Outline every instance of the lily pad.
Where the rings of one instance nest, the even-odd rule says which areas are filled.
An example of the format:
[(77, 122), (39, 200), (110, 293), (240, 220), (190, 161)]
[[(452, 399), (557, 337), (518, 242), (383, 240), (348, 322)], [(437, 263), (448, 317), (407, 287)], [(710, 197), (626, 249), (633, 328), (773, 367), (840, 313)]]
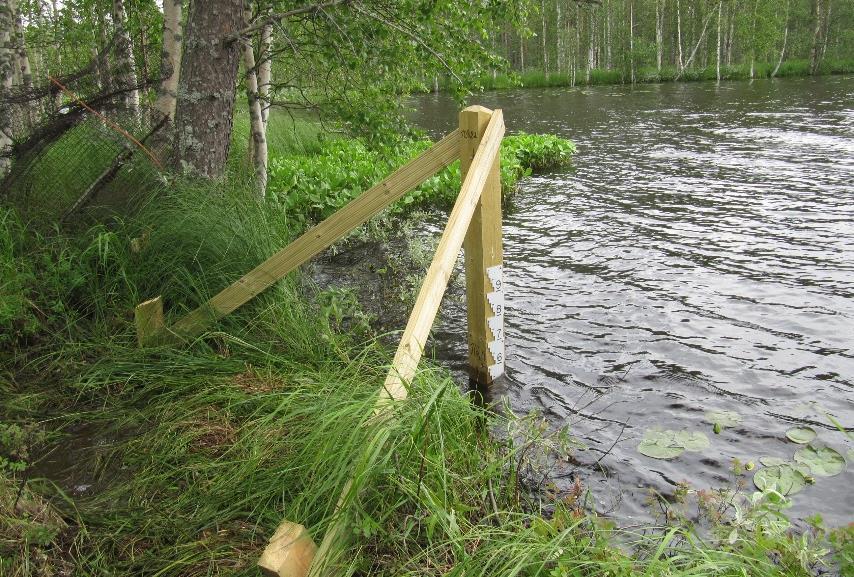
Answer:
[(780, 466), (781, 465), (787, 464), (787, 460), (776, 457), (766, 456), (759, 459), (759, 460), (762, 465), (766, 467)]
[(681, 432), (676, 433), (676, 440), (688, 451), (692, 451), (696, 452), (704, 450), (710, 446), (710, 442), (707, 436), (701, 432), (679, 431)]
[(809, 427), (796, 427), (787, 431), (786, 434), (787, 438), (791, 441), (798, 444), (808, 444), (816, 438), (817, 434), (813, 428)]
[(722, 428), (733, 427), (741, 423), (742, 419), (741, 415), (733, 411), (710, 411), (705, 414), (705, 419), (714, 425), (716, 430)]
[(783, 495), (791, 495), (800, 491), (806, 486), (807, 482), (806, 477), (799, 471), (795, 468), (787, 464), (784, 464), (776, 466), (766, 467), (759, 470), (755, 473), (753, 478), (754, 484), (760, 491), (766, 491), (773, 490)]
[(798, 462), (808, 466), (813, 475), (820, 476), (834, 476), (840, 473), (845, 469), (846, 465), (845, 459), (839, 452), (829, 447), (816, 447), (809, 445), (806, 447), (802, 448), (795, 452), (794, 459)]
[(642, 454), (649, 457), (659, 459), (667, 459), (674, 458), (682, 454), (686, 450), (683, 446), (677, 442), (673, 431), (647, 431), (638, 447), (638, 451)]
[(648, 457), (660, 459), (669, 459), (677, 457), (686, 451), (701, 451), (710, 445), (708, 438), (703, 433), (697, 432), (664, 430), (650, 430), (645, 432), (644, 438), (638, 446), (638, 451)]

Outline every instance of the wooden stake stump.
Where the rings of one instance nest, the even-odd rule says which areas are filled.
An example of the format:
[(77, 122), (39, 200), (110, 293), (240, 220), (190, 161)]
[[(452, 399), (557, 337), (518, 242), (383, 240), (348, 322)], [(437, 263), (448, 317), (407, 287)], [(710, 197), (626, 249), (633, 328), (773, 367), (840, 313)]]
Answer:
[(266, 577), (303, 577), (307, 575), (317, 550), (317, 547), (305, 527), (285, 520), (281, 523), (262, 554), (258, 562), (258, 566)]
[[(467, 233), (464, 245), (467, 294), (467, 307), (470, 377), (480, 385), (489, 384), (504, 373), (504, 300), (502, 270), (503, 260), (501, 202), (500, 153), (490, 167), (488, 176)], [(493, 112), (481, 106), (472, 106), (461, 111), (459, 118), (461, 175), (465, 179)]]
[(154, 343), (165, 326), (164, 317), (164, 312), (162, 298), (159, 296), (137, 305), (134, 312), (135, 318), (135, 323), (138, 339), (140, 346), (145, 346)]

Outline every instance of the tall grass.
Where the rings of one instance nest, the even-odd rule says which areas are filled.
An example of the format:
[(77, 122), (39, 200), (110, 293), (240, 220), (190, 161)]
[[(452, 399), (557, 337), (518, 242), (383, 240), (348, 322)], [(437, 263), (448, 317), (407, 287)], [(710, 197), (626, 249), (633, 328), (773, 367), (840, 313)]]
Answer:
[[(561, 87), (571, 86), (627, 84), (631, 82), (631, 72), (627, 69), (604, 69), (599, 68), (588, 71), (579, 69), (574, 76), (569, 72), (546, 74), (543, 70), (531, 69), (511, 74), (484, 75), (476, 83), (484, 90), (498, 90), (523, 87), (528, 88)], [(635, 71), (635, 83), (657, 83), (661, 82), (714, 80), (718, 77), (714, 64), (704, 68), (686, 68), (679, 74), (675, 67), (666, 66), (659, 70), (654, 67), (638, 67)], [(847, 74), (854, 72), (854, 59), (826, 59), (821, 63), (818, 75)], [(787, 60), (782, 63), (775, 77), (800, 77), (811, 75), (808, 60)], [(721, 66), (721, 80), (745, 80), (751, 78), (749, 63), (729, 66)], [(753, 78), (769, 78), (776, 67), (776, 63), (755, 62)]]
[[(688, 521), (635, 533), (618, 530), (586, 508), (583, 487), (547, 494), (534, 489), (533, 477), (549, 459), (570, 457), (566, 437), (535, 416), (496, 415), (474, 404), (444, 370), (427, 363), (412, 384), (409, 398), (387, 419), (372, 418), (372, 407), (390, 361), (389, 352), (375, 340), (361, 341), (338, 330), (315, 303), (316, 290), (296, 272), (217, 325), (214, 330), (184, 348), (137, 348), (131, 314), (138, 301), (162, 293), (170, 319), (192, 308), (286, 243), (299, 230), (277, 202), (257, 203), (241, 177), (215, 184), (181, 181), (131, 216), (99, 224), (76, 234), (30, 230), (12, 207), (0, 207), (0, 270), (4, 271), (4, 328), (25, 319), (32, 327), (1, 342), (0, 390), (5, 396), (0, 416), (69, 435), (56, 450), (75, 444), (74, 430), (83, 425), (105, 439), (74, 467), (98, 490), (73, 498), (33, 470), (26, 490), (49, 499), (66, 522), (49, 515), (29, 520), (37, 539), (14, 539), (22, 514), (8, 505), (23, 479), (0, 466), (0, 571), (6, 576), (36, 575), (42, 559), (52, 559), (52, 573), (76, 575), (258, 575), (253, 563), (283, 517), (305, 525), (318, 542), (336, 518), (335, 503), (348, 478), (356, 479), (341, 517), (347, 529), (333, 551), (338, 575), (612, 576), (619, 575), (810, 575), (826, 541), (825, 533), (809, 533), (792, 540), (786, 530), (756, 522), (733, 538), (727, 517), (702, 540)], [(518, 155), (544, 153), (522, 139)], [(498, 441), (490, 433), (497, 428), (508, 431)], [(140, 239), (141, 251), (131, 250), (131, 239)]]

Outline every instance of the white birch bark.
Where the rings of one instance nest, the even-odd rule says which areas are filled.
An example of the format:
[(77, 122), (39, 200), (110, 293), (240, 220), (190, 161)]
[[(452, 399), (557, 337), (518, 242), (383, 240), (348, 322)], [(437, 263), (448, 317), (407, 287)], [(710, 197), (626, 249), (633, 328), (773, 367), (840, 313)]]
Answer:
[[(269, 119), (269, 115), (271, 103), (272, 80), (273, 30), (272, 23), (264, 26), (261, 31), (261, 56), (262, 60), (259, 69), (260, 76), (259, 81), (259, 93), (262, 104), (262, 111), (265, 133)], [(438, 76), (437, 78), (437, 88), (438, 86)]]
[(681, 4), (680, 0), (677, 0), (676, 4), (677, 8), (677, 68), (679, 73), (681, 74), (683, 67), (682, 33), (681, 24)]
[[(11, 90), (13, 85), (15, 68), (14, 35), (14, 2), (10, 0), (0, 0), (0, 98), (5, 98)], [(0, 108), (0, 177), (5, 176), (11, 165), (11, 160), (8, 156), (10, 148), (13, 142), (12, 138), (14, 119), (13, 107), (9, 104), (3, 104)]]
[(663, 10), (664, 12), (663, 0), (656, 0), (656, 54), (657, 72), (661, 72), (663, 57)]
[(775, 67), (770, 76), (773, 78), (776, 76), (780, 68), (786, 52), (789, 27), (789, 12), (790, 4), (789, 0), (786, 0), (784, 32), (783, 42), (782, 47), (778, 61)]
[(589, 25), (589, 32), (588, 36), (589, 40), (588, 49), (588, 61), (586, 75), (586, 81), (589, 85), (591, 74), (591, 72), (595, 65), (595, 22), (593, 9), (590, 10)]
[(716, 60), (716, 78), (718, 82), (721, 80), (721, 29), (722, 7), (722, 0), (719, 0), (718, 5), (717, 35)]
[(630, 51), (629, 55), (630, 59), (630, 65), (631, 83), (634, 84), (636, 80), (635, 76), (635, 72), (634, 43), (634, 0), (629, 0), (629, 8), (630, 16), (629, 33)]
[(163, 116), (169, 118), (170, 122), (174, 120), (177, 101), (177, 91), (179, 79), (181, 57), (183, 44), (182, 27), (183, 0), (163, 0), (164, 17), (163, 36), (160, 70), (161, 78), (156, 101), (153, 107)]
[[(250, 115), (250, 132), (252, 140), (251, 153), (251, 160), (254, 167), (256, 190), (261, 199), (265, 196), (268, 177), (267, 172), (268, 153), (266, 136), (259, 90), (258, 76), (254, 51), (251, 41), (245, 39), (243, 46), (243, 57), (246, 74), (247, 97)], [(251, 10), (246, 10), (246, 23), (251, 20)]]
[[(116, 59), (115, 68), (118, 83), (122, 89), (128, 89), (137, 85), (137, 80), (135, 70), (135, 63), (132, 42), (127, 27), (127, 17), (123, 0), (113, 0), (112, 18), (115, 26), (116, 40), (115, 44), (116, 50)], [(125, 92), (123, 99), (126, 108), (138, 116), (139, 110), (139, 90), (134, 88)]]

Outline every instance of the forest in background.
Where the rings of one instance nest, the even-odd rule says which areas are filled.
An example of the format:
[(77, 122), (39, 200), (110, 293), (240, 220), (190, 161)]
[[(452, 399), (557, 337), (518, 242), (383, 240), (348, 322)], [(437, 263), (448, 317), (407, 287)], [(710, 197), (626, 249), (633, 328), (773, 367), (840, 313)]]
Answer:
[(543, 0), (524, 19), (524, 27), (515, 31), (507, 28), (491, 38), (495, 50), (518, 72), (536, 70), (544, 74), (567, 78), (569, 84), (599, 82), (631, 82), (696, 77), (686, 71), (700, 69), (709, 71), (705, 77), (721, 79), (731, 76), (735, 67), (743, 67), (745, 77), (754, 78), (761, 64), (763, 76), (776, 76), (785, 61), (802, 61), (801, 73), (817, 74), (823, 72), (822, 63), (830, 63), (829, 72), (841, 61), (851, 62), (854, 57), (854, 3), (830, 0), (602, 0), (582, 2), (570, 0)]

